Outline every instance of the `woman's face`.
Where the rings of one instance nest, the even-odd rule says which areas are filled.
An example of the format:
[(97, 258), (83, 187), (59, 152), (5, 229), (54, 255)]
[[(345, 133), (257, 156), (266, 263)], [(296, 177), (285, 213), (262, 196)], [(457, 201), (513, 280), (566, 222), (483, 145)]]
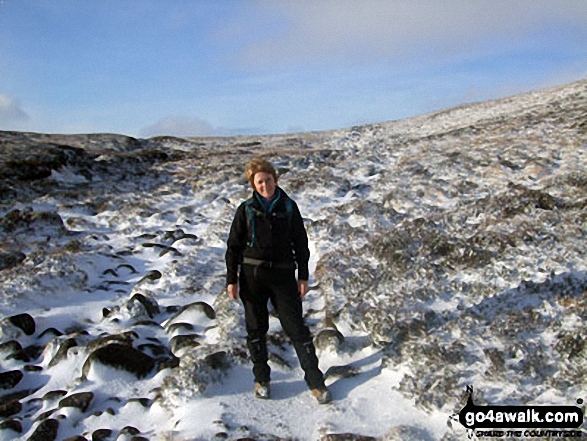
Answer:
[(271, 198), (274, 194), (276, 189), (276, 182), (272, 174), (264, 172), (257, 172), (254, 176), (253, 180), (255, 189), (260, 195), (267, 199)]

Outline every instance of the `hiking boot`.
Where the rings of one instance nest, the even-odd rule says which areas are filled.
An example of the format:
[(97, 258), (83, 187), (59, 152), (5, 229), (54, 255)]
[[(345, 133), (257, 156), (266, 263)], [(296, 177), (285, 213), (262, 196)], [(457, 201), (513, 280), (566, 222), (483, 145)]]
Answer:
[(270, 397), (270, 383), (268, 382), (264, 383), (266, 382), (260, 383), (256, 382), (255, 385), (255, 396), (256, 398), (265, 399), (269, 399)]
[(326, 404), (331, 402), (332, 400), (332, 396), (329, 390), (325, 386), (310, 390), (314, 396), (318, 401), (321, 404)]

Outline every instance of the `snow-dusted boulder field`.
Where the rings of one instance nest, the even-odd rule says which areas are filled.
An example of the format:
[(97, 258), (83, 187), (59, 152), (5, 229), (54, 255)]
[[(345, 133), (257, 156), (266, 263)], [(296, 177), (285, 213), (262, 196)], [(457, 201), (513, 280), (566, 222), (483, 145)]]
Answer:
[[(0, 440), (206, 440), (210, 439), (389, 440), (466, 440), (467, 431), (449, 418), (466, 404), (466, 385), (474, 386), (476, 404), (534, 404), (573, 405), (587, 396), (587, 85), (586, 81), (500, 100), (467, 105), (410, 119), (327, 132), (248, 137), (183, 139), (163, 137), (139, 140), (119, 135), (49, 135), (0, 131)], [(237, 205), (251, 193), (243, 175), (245, 163), (255, 155), (265, 156), (280, 169), (279, 184), (299, 203), (311, 243), (311, 290), (304, 302), (306, 320), (312, 330), (334, 402), (321, 407), (307, 391), (292, 347), (273, 315), (269, 339), (273, 400), (255, 400), (246, 349), (242, 305), (228, 300), (224, 285), (225, 240)]]

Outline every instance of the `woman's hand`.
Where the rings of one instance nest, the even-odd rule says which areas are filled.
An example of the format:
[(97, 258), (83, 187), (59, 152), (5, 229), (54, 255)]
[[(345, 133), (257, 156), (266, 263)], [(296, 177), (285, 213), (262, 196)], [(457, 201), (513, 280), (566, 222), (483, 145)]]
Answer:
[(231, 300), (238, 300), (239, 290), (238, 282), (234, 284), (229, 284), (227, 287), (228, 295)]
[(304, 280), (298, 280), (298, 289), (300, 296), (300, 298), (304, 298), (308, 291), (308, 281)]

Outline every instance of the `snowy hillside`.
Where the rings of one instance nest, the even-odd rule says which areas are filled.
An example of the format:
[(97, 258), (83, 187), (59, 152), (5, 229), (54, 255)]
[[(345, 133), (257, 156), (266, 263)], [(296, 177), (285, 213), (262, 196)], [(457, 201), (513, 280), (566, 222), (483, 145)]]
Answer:
[[(406, 440), (466, 440), (464, 428), (448, 419), (465, 405), (465, 386), (474, 385), (476, 403), (572, 405), (587, 397), (587, 87), (586, 81), (497, 101), (474, 104), (405, 120), (329, 132), (253, 137), (182, 139), (168, 137), (137, 140), (117, 135), (48, 135), (0, 131), (0, 440), (168, 440), (257, 439), (342, 440), (365, 439)], [(311, 242), (311, 290), (303, 305), (334, 402), (320, 407), (307, 390), (292, 347), (273, 316), (269, 342), (273, 399), (263, 402), (252, 397), (253, 379), (246, 352), (242, 304), (228, 301), (224, 285), (225, 242), (236, 206), (251, 193), (243, 177), (244, 164), (254, 155), (267, 156), (281, 171), (279, 183), (299, 204)]]

